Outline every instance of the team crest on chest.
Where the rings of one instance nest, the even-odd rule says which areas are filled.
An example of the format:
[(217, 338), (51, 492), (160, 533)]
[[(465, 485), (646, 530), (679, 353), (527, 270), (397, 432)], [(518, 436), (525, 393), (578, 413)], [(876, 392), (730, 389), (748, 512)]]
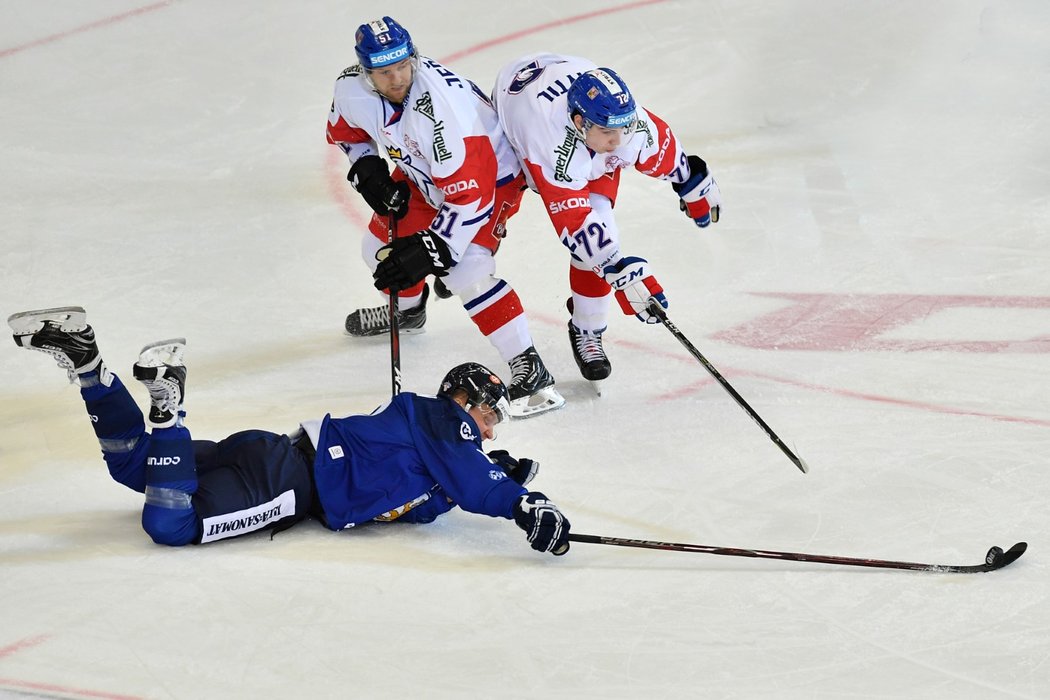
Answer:
[(435, 121), (432, 98), (428, 90), (421, 97), (417, 99), (412, 109), (433, 122)]

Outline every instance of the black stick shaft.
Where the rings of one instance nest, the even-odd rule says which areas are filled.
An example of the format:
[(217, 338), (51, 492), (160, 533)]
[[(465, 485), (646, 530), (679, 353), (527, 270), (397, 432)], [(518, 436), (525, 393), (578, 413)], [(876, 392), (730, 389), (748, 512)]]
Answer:
[[(389, 289), (389, 303), (388, 310), (390, 329), (390, 354), (392, 389), (392, 396), (397, 396), (401, 391), (401, 373), (399, 327), (398, 322), (398, 295), (396, 291)], [(396, 237), (397, 221), (395, 214), (391, 212), (388, 216), (388, 243), (392, 243)]]
[(911, 562), (811, 554), (779, 551), (734, 548), (693, 544), (686, 544), (570, 533), (568, 539), (573, 542), (651, 549), (710, 554), (726, 556), (771, 559), (874, 568), (913, 570), (948, 573), (974, 573), (995, 570), (1011, 563), (1023, 554), (1027, 547), (1026, 543), (1017, 543), (1005, 554), (1000, 550), (998, 560), (990, 552), (983, 565), (941, 565)]
[(808, 473), (808, 465), (789, 448), (704, 356), (699, 351), (667, 316), (662, 306), (654, 299), (650, 299), (648, 308), (675, 337), (701, 364), (711, 375), (729, 394), (778, 447), (796, 466), (802, 473)]

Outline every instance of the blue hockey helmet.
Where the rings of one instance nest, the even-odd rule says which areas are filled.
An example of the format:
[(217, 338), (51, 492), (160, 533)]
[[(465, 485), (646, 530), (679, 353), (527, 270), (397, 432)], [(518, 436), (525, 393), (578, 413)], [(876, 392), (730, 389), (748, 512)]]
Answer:
[(626, 85), (614, 71), (608, 68), (597, 68), (581, 75), (572, 84), (567, 94), (569, 115), (580, 114), (585, 120), (583, 132), (593, 125), (611, 129), (620, 128), (626, 130), (632, 129), (637, 121), (636, 104), (632, 95)]
[(361, 66), (367, 70), (382, 68), (412, 57), (416, 56), (416, 51), (410, 35), (400, 24), (388, 16), (360, 25), (355, 35), (355, 50), (359, 59)]
[(437, 395), (452, 397), (458, 390), (466, 391), (468, 406), (487, 405), (496, 412), (501, 422), (507, 420), (509, 413), (509, 394), (506, 386), (497, 375), (481, 364), (473, 362), (468, 362), (452, 368), (443, 379)]

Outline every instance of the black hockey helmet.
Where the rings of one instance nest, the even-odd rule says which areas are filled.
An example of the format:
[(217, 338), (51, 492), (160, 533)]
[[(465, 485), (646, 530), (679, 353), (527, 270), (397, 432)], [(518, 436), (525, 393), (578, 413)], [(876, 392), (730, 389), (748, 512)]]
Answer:
[(459, 388), (467, 392), (468, 407), (484, 404), (495, 410), (501, 422), (507, 420), (509, 413), (509, 394), (506, 386), (498, 376), (480, 363), (468, 362), (459, 365), (451, 369), (441, 382), (438, 395), (451, 397)]

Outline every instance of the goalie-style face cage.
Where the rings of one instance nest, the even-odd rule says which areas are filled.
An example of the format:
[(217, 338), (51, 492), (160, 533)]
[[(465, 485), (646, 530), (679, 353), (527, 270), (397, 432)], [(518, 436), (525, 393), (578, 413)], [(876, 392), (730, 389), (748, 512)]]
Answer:
[(615, 72), (607, 68), (597, 68), (583, 74), (574, 81), (567, 94), (569, 115), (579, 114), (584, 118), (583, 134), (593, 125), (609, 129), (622, 129), (626, 135), (633, 130), (637, 121), (636, 104), (632, 95), (626, 85)]
[(473, 406), (486, 405), (496, 412), (501, 422), (507, 420), (509, 413), (509, 394), (506, 386), (497, 375), (479, 363), (469, 362), (454, 367), (446, 375), (441, 383), (438, 394), (451, 397), (457, 390), (463, 389), (467, 393), (468, 409)]

